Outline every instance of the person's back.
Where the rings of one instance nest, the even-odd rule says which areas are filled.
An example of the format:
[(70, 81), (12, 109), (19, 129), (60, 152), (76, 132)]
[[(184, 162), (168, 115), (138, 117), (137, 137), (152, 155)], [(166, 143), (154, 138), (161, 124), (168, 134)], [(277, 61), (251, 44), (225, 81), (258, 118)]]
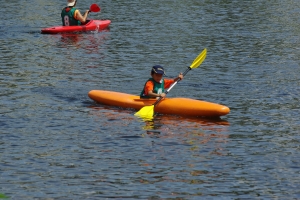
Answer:
[(62, 10), (61, 14), (63, 27), (64, 26), (71, 26), (80, 25), (81, 23), (80, 21), (75, 19), (74, 16), (76, 9), (77, 8), (71, 7), (66, 7)]
[(67, 0), (67, 7), (63, 8), (61, 14), (62, 22), (63, 26), (74, 26), (83, 24), (86, 22), (87, 16), (89, 12), (89, 10), (86, 10), (85, 14), (82, 16), (79, 10), (75, 8), (75, 7), (77, 0)]

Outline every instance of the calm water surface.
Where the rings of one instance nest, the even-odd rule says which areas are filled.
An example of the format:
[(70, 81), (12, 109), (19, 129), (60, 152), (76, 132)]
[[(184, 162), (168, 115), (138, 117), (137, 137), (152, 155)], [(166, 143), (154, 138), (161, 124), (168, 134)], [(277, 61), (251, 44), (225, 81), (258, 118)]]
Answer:
[[(79, 1), (77, 7), (82, 11), (88, 9), (91, 3), (99, 3), (102, 13), (90, 13), (90, 18), (112, 20), (109, 30), (97, 33), (45, 35), (39, 34), (42, 28), (61, 24), (60, 11), (65, 5), (64, 1), (45, 1), (39, 0), (23, 1), (21, 10), (20, 1), (6, 0), (0, 7), (2, 15), (0, 31), (0, 89), (1, 93), (0, 120), (0, 192), (12, 199), (197, 199), (300, 199), (300, 146), (299, 96), (300, 90), (300, 38), (300, 5), (298, 1), (287, 0), (261, 1), (198, 1), (194, 0), (158, 1), (114, 1), (90, 2), (86, 0)], [(185, 70), (205, 47), (208, 51), (207, 57), (200, 67), (193, 70), (170, 92), (168, 96), (181, 96), (228, 105), (232, 112), (218, 120), (206, 119), (194, 119), (175, 116), (157, 115), (153, 121), (146, 123), (134, 117), (135, 110), (126, 110), (94, 103), (87, 95), (90, 90), (99, 89), (139, 94), (153, 64), (164, 65), (168, 76), (173, 77)]]

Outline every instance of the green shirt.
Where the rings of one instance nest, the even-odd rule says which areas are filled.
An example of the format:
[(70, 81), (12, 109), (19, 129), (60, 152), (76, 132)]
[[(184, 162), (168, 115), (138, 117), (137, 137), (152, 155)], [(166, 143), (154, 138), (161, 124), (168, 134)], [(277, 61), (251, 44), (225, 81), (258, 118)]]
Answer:
[(148, 81), (152, 81), (154, 85), (153, 92), (154, 93), (159, 94), (164, 93), (164, 79), (162, 79), (161, 83), (156, 82), (153, 78), (151, 78), (147, 80), (142, 91), (140, 95), (140, 98), (154, 98), (152, 97), (147, 96), (149, 95), (145, 95), (145, 87)]
[(63, 26), (70, 26), (81, 25), (81, 22), (80, 21), (75, 19), (74, 16), (74, 14), (77, 9), (73, 7), (74, 8), (69, 7), (65, 7), (62, 11), (61, 14), (62, 22)]

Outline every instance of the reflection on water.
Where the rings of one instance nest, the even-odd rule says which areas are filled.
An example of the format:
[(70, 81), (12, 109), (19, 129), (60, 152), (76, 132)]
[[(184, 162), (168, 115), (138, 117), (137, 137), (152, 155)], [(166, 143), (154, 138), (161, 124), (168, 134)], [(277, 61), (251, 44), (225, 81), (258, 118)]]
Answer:
[(194, 118), (184, 117), (172, 115), (155, 115), (152, 120), (145, 120), (137, 118), (133, 115), (134, 110), (118, 108), (107, 106), (92, 106), (93, 111), (92, 114), (99, 117), (106, 119), (106, 123), (102, 124), (102, 127), (109, 126), (115, 127), (116, 126), (121, 126), (122, 123), (125, 126), (129, 126), (129, 124), (138, 122), (141, 126), (141, 130), (145, 130), (144, 137), (149, 137), (153, 136), (161, 138), (174, 138), (178, 137), (189, 138), (189, 144), (191, 145), (195, 139), (199, 141), (194, 143), (200, 144), (215, 138), (223, 139), (228, 137), (228, 135), (222, 135), (228, 131), (229, 122), (220, 118), (216, 119), (204, 118)]
[(97, 51), (99, 46), (105, 42), (103, 41), (106, 41), (108, 36), (107, 32), (109, 32), (109, 30), (104, 30), (99, 32), (97, 31), (92, 32), (81, 34), (83, 33), (61, 33), (56, 35), (52, 35), (52, 36), (60, 38), (60, 39), (57, 43), (58, 46), (62, 48), (66, 48), (68, 45), (73, 47), (89, 49), (90, 50), (95, 49), (95, 51)]
[[(230, 141), (228, 133), (229, 124), (226, 120), (218, 119), (187, 118), (179, 116), (167, 115), (156, 115), (152, 121), (144, 121), (135, 117), (134, 110), (99, 105), (97, 106), (90, 106), (89, 114), (98, 125), (97, 127), (99, 134), (107, 134), (111, 138), (121, 138), (127, 141), (124, 143), (122, 142), (117, 146), (106, 148), (107, 161), (111, 162), (110, 158), (112, 154), (119, 159), (120, 163), (129, 163), (135, 167), (126, 170), (131, 173), (129, 177), (135, 180), (133, 184), (141, 184), (137, 188), (153, 187), (152, 191), (159, 195), (159, 188), (161, 184), (165, 185), (174, 184), (182, 189), (171, 189), (173, 197), (179, 197), (183, 195), (198, 197), (201, 193), (199, 187), (204, 187), (212, 184), (212, 179), (218, 180), (222, 177), (216, 177), (216, 171), (221, 174), (223, 170), (217, 170), (215, 166), (211, 166), (210, 158), (221, 159), (227, 156), (229, 152), (226, 146)], [(121, 145), (123, 151), (128, 151), (122, 156), (116, 153)], [(109, 179), (108, 175), (102, 180), (106, 183)], [(115, 167), (116, 172), (122, 171), (119, 167)], [(132, 157), (125, 157), (128, 152)], [(124, 183), (127, 180), (121, 179), (120, 182)], [(139, 144), (139, 147), (133, 145)]]

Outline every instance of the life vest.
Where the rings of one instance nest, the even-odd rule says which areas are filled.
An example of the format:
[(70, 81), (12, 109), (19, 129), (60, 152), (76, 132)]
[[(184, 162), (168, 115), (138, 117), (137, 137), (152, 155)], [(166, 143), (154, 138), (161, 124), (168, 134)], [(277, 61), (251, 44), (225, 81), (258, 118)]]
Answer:
[(75, 19), (74, 16), (74, 14), (77, 9), (73, 7), (66, 7), (62, 10), (61, 14), (63, 27), (64, 26), (70, 26), (81, 25), (81, 22), (80, 21)]
[(150, 97), (146, 95), (145, 94), (145, 90), (144, 92), (146, 84), (148, 81), (152, 81), (154, 84), (153, 92), (157, 94), (165, 93), (164, 92), (164, 79), (162, 79), (161, 83), (156, 82), (153, 78), (151, 78), (147, 80), (142, 91), (140, 95), (140, 98), (152, 98), (154, 97)]

